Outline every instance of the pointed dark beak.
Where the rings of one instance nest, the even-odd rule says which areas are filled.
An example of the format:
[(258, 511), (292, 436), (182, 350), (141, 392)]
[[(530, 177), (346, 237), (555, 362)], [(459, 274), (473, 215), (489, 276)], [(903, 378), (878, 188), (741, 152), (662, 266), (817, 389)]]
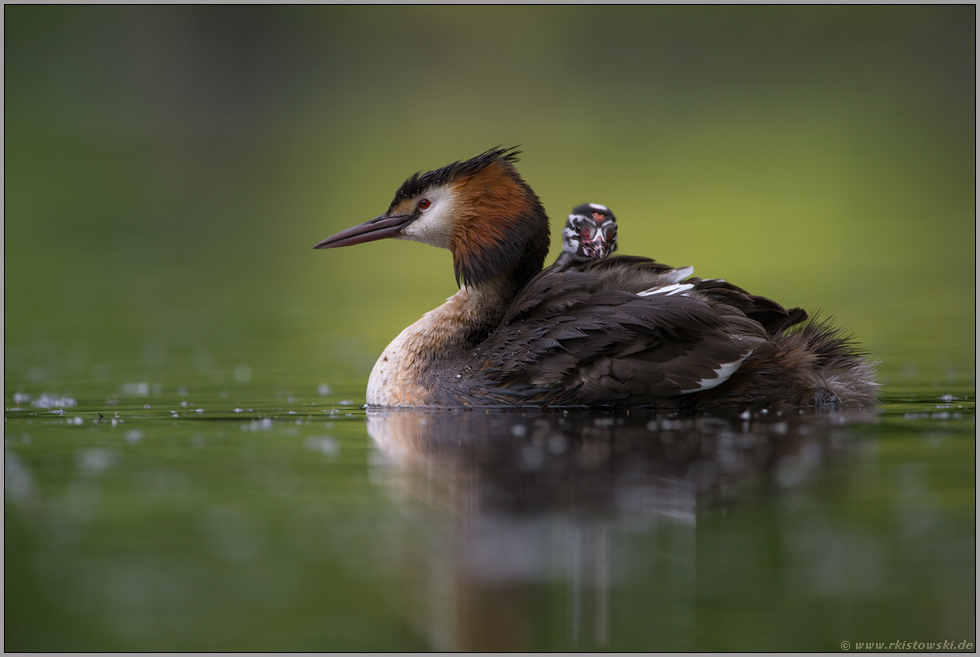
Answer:
[(401, 232), (402, 228), (417, 217), (410, 215), (391, 216), (383, 215), (359, 225), (349, 228), (321, 241), (315, 245), (314, 249), (344, 247), (382, 239), (395, 237)]

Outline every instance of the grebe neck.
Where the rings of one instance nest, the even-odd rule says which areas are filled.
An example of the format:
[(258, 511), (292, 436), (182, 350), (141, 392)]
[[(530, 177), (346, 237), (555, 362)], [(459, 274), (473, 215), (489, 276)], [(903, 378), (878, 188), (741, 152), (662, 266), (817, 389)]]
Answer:
[(429, 406), (449, 403), (442, 398), (454, 371), (466, 362), (474, 348), (483, 341), (498, 327), (509, 304), (516, 293), (512, 281), (495, 279), (476, 287), (463, 285), (459, 291), (445, 302), (402, 331), (387, 347), (373, 368), (368, 385), (366, 402), (370, 405), (395, 406)]

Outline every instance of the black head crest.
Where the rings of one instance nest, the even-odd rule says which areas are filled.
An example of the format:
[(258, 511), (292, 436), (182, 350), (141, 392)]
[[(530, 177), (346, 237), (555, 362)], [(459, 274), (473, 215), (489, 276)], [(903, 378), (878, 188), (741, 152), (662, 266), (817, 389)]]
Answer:
[(396, 206), (404, 200), (418, 196), (427, 189), (443, 185), (448, 183), (479, 172), (497, 160), (503, 160), (511, 164), (515, 163), (520, 160), (517, 156), (521, 153), (516, 146), (507, 148), (498, 146), (468, 160), (455, 162), (436, 170), (430, 171), (424, 174), (417, 172), (405, 181), (397, 191), (389, 208), (389, 212)]

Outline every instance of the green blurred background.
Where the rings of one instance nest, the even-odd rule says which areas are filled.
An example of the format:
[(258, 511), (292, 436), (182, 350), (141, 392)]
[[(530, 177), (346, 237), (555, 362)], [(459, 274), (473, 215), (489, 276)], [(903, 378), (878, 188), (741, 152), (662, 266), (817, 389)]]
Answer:
[[(620, 219), (620, 249), (721, 278), (785, 304), (833, 314), (879, 359), (886, 405), (852, 434), (818, 433), (760, 483), (764, 496), (719, 515), (699, 506), (695, 525), (613, 531), (609, 563), (628, 578), (610, 589), (614, 649), (836, 649), (842, 639), (975, 639), (975, 6), (930, 7), (4, 7), (5, 102), (4, 295), (5, 460), (5, 648), (19, 650), (398, 650), (448, 646), (409, 626), (430, 589), (465, 598), (452, 573), (477, 522), (406, 510), (358, 411), (373, 361), (397, 332), (456, 291), (449, 252), (394, 240), (323, 252), (312, 248), (320, 239), (382, 213), (405, 177), (500, 146), (521, 145), (520, 170), (552, 216), (553, 247), (569, 209), (583, 202), (607, 203)], [(550, 569), (544, 580), (527, 586), (527, 607), (494, 602), (492, 609), (520, 615), (534, 634), (525, 649), (573, 649), (562, 620), (573, 595)], [(432, 627), (453, 626), (451, 603), (432, 614)], [(521, 538), (529, 526), (504, 514), (500, 527)], [(473, 626), (506, 637), (483, 613)], [(636, 545), (636, 570), (615, 550)], [(548, 509), (538, 519), (561, 524), (562, 510)], [(854, 439), (854, 450), (834, 458), (834, 447)], [(432, 485), (455, 481), (435, 467)]]
[(500, 144), (524, 150), (519, 169), (551, 214), (553, 239), (572, 206), (586, 201), (608, 204), (621, 220), (620, 252), (648, 255), (707, 277), (720, 277), (789, 305), (832, 313), (881, 359), (883, 380), (894, 385), (904, 376), (973, 381), (975, 320), (975, 6), (931, 7), (63, 7), (5, 6), (5, 389), (34, 392), (137, 380), (234, 385), (236, 367), (250, 365), (252, 385), (292, 386), (323, 379), (359, 396), (373, 361), (394, 334), (455, 291), (449, 252), (393, 241), (328, 252), (311, 249), (321, 238), (382, 213), (403, 179)]

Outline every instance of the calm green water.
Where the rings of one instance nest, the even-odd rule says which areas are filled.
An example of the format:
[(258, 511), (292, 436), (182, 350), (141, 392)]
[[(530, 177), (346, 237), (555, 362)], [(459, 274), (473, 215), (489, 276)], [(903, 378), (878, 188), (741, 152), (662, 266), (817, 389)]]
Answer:
[[(5, 6), (4, 389), (4, 647), (8, 650), (840, 650), (843, 642), (976, 642), (975, 7), (467, 7), (151, 8)], [(880, 362), (883, 405), (855, 413), (692, 421), (637, 414), (470, 413), (366, 415), (362, 407), (369, 368), (397, 332), (455, 292), (450, 255), (422, 245), (392, 242), (315, 253), (316, 241), (382, 213), (406, 176), (472, 156), (497, 144), (522, 146), (520, 169), (551, 215), (554, 245), (566, 213), (582, 201), (608, 204), (620, 220), (620, 249), (719, 277), (785, 304), (833, 314)]]
[(175, 390), (142, 382), (124, 385), (111, 403), (67, 402), (42, 409), (49, 399), (5, 400), (6, 648), (17, 650), (404, 650), (409, 649), (836, 650), (842, 641), (975, 640), (975, 399), (971, 388), (953, 385), (894, 396), (881, 408), (857, 413), (756, 418), (744, 421), (670, 419), (643, 414), (571, 414), (512, 412), (368, 413), (330, 391), (269, 391), (252, 397), (210, 389)]

